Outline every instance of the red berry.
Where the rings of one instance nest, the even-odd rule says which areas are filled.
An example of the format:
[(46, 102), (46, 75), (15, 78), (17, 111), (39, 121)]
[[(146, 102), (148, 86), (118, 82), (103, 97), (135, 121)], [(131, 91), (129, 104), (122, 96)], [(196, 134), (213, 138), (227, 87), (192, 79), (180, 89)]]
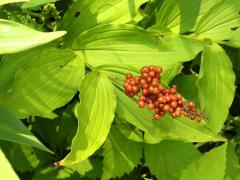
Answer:
[(182, 100), (182, 95), (180, 94), (176, 94), (176, 96), (178, 100)]
[(145, 66), (141, 68), (141, 72), (144, 73), (148, 73), (149, 72), (149, 68), (146, 66)]
[(178, 102), (178, 105), (182, 105), (183, 103), (180, 99)]
[(132, 78), (132, 74), (128, 73), (127, 75), (126, 73), (126, 78), (128, 79)]
[(159, 94), (160, 91), (158, 87), (154, 87), (153, 92), (153, 94), (157, 94), (155, 95)]
[(145, 106), (145, 102), (143, 101), (139, 101), (138, 105), (139, 105), (140, 108), (143, 108)]
[(151, 77), (147, 77), (147, 79), (146, 79), (148, 83), (151, 83), (152, 82), (152, 78)]
[(137, 77), (134, 78), (135, 82), (140, 83), (141, 78), (137, 76)]
[(180, 117), (182, 115), (182, 111), (180, 110), (176, 110), (175, 113), (177, 117)]
[(154, 117), (155, 120), (159, 120), (161, 117), (161, 115), (157, 114), (155, 114)]
[(146, 101), (146, 97), (144, 96), (140, 96), (139, 99), (139, 101), (144, 101), (145, 102)]
[(133, 86), (132, 85), (128, 85), (127, 87), (126, 85), (126, 89), (128, 92), (132, 92), (133, 90)]
[(163, 109), (165, 113), (166, 112), (169, 112), (170, 110), (170, 106), (168, 105), (164, 105)]
[(135, 94), (139, 93), (140, 90), (138, 86), (133, 86), (132, 90)]
[(145, 79), (148, 77), (148, 73), (142, 73), (141, 77)]
[(148, 75), (150, 76), (148, 77), (154, 78), (155, 76), (155, 72), (151, 70)]
[(172, 113), (172, 118), (176, 118), (177, 117), (175, 113)]
[(148, 89), (143, 89), (142, 92), (143, 97), (144, 96), (148, 95)]
[(153, 103), (150, 103), (147, 105), (148, 109), (154, 109), (155, 107)]
[(148, 82), (144, 79), (141, 79), (140, 82), (140, 84), (144, 85), (145, 84)]
[(165, 98), (167, 103), (171, 102), (171, 99), (169, 95), (165, 96)]
[(171, 103), (171, 107), (175, 109), (177, 107), (178, 103), (176, 101), (172, 101)]

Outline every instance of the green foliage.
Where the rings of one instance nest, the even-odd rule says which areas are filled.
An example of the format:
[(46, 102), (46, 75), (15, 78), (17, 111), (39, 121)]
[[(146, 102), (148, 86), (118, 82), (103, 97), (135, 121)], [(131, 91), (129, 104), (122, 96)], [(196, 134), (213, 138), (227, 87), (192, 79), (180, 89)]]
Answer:
[(145, 65), (160, 65), (164, 67), (174, 65), (178, 62), (188, 61), (195, 57), (202, 49), (201, 43), (181, 36), (169, 33), (169, 34), (162, 35), (158, 32), (149, 32), (138, 27), (131, 25), (106, 25), (100, 26), (87, 31), (82, 34), (74, 41), (73, 45), (73, 49), (77, 51), (80, 55), (91, 67), (95, 67), (106, 64), (121, 65), (119, 64), (127, 65), (131, 65), (139, 68)]
[(201, 107), (206, 113), (209, 117), (210, 121), (208, 123), (208, 127), (215, 132), (219, 132), (221, 129), (226, 119), (228, 114), (228, 110), (232, 102), (234, 95), (235, 88), (234, 84), (235, 80), (235, 76), (233, 71), (231, 62), (229, 58), (221, 47), (217, 44), (213, 44), (213, 45), (204, 49), (202, 56), (201, 69), (199, 74), (198, 85), (199, 96)]
[[(214, 149), (209, 152), (208, 152), (188, 166), (183, 172), (181, 178), (181, 180), (189, 180), (208, 179), (219, 179), (219, 180), (224, 178), (225, 171), (226, 165), (226, 156), (227, 144), (225, 144), (221, 146)], [(222, 160), (217, 162), (219, 163), (214, 163), (217, 159), (221, 159)]]
[(167, 180), (169, 179), (174, 179), (172, 180), (179, 179), (179, 178), (183, 170), (191, 163), (196, 160), (200, 157), (200, 153), (191, 144), (178, 141), (170, 141), (166, 140), (156, 144), (145, 144), (144, 147), (144, 154), (146, 162), (146, 163), (150, 169), (151, 173), (153, 173), (159, 179)]
[(36, 137), (34, 137), (30, 131), (13, 115), (6, 109), (0, 106), (0, 125), (1, 123), (0, 130), (0, 139), (3, 140), (29, 145), (40, 149), (48, 152), (52, 152), (42, 144), (39, 141)]
[[(1, 0), (0, 5), (0, 141), (1, 178), (14, 179), (31, 179), (35, 180), (50, 179), (153, 179), (180, 180), (197, 179), (238, 180), (240, 176), (240, 111), (240, 67), (239, 63), (240, 31), (240, 0), (68, 0), (28, 0)], [(161, 66), (164, 70), (161, 74), (161, 85), (167, 88), (177, 84), (177, 92), (184, 96), (184, 102), (194, 101), (198, 109), (205, 112), (200, 123), (183, 116), (174, 119), (167, 113), (158, 121), (152, 119), (154, 112), (146, 108), (138, 108), (138, 97), (129, 97), (125, 95), (123, 85), (127, 72), (139, 77), (141, 67), (151, 65)]]
[(0, 40), (0, 54), (12, 53), (17, 52), (31, 48), (47, 43), (58, 38), (62, 36), (67, 33), (65, 31), (51, 32), (40, 32), (32, 29), (28, 27), (15, 22), (10, 21), (6, 20), (0, 19), (0, 35), (1, 33)]
[(125, 173), (130, 173), (138, 163), (140, 160), (142, 153), (142, 144), (131, 140), (128, 140), (116, 127), (112, 127), (111, 131), (104, 145), (104, 149), (103, 174), (102, 179), (106, 179), (118, 177), (122, 176)]
[[(76, 55), (70, 51), (66, 51), (58, 49), (53, 49), (49, 50), (46, 50), (35, 56), (37, 54), (34, 54), (34, 60), (28, 63), (28, 65), (18, 70), (15, 75), (15, 81), (7, 92), (4, 96), (0, 97), (0, 104), (2, 104), (11, 110), (19, 118), (25, 118), (31, 115), (35, 116), (54, 117), (54, 116), (51, 112), (55, 109), (60, 107), (66, 104), (74, 95), (77, 91), (80, 85), (82, 76), (84, 75), (84, 66), (82, 60)], [(29, 58), (27, 54), (24, 58)], [(23, 58), (22, 58), (23, 62), (27, 61)]]
[(141, 17), (138, 12), (139, 6), (147, 0), (107, 0), (109, 1), (101, 0), (96, 1), (92, 0), (87, 1), (83, 0), (77, 0), (69, 9), (65, 14), (63, 20), (61, 24), (61, 29), (67, 30), (69, 33), (65, 38), (67, 43), (69, 44), (82, 33), (87, 30), (98, 26), (104, 24), (121, 24), (133, 22), (137, 22)]
[(11, 166), (11, 165), (8, 161), (1, 149), (0, 150), (0, 158), (1, 162), (0, 166), (1, 172), (1, 176), (6, 178), (9, 179), (15, 180), (19, 180), (18, 176), (16, 174)]
[(80, 88), (80, 99), (81, 97), (80, 103), (76, 108), (75, 114), (78, 119), (78, 129), (76, 134), (72, 142), (71, 152), (60, 162), (63, 165), (68, 165), (76, 163), (88, 158), (90, 156), (103, 144), (106, 139), (112, 123), (114, 117), (114, 113), (116, 104), (116, 98), (113, 89), (112, 85), (108, 78), (103, 75), (99, 72), (95, 71), (96, 72), (89, 73), (85, 78)]

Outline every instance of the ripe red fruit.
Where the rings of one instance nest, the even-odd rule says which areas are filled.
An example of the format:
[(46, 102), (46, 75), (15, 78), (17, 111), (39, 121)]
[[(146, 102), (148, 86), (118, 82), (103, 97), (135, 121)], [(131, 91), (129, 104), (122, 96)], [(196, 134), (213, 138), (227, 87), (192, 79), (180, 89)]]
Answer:
[(155, 114), (154, 117), (155, 120), (159, 120), (161, 117), (161, 115), (157, 114)]
[(167, 103), (171, 102), (171, 99), (169, 95), (165, 96), (165, 98)]
[(155, 106), (152, 102), (147, 105), (148, 109), (154, 109), (155, 107)]
[(140, 84), (144, 85), (145, 84), (148, 82), (144, 79), (141, 79), (140, 82)]
[(177, 117), (175, 113), (172, 113), (172, 118), (176, 118)]
[(144, 96), (148, 95), (148, 89), (143, 89), (142, 92), (143, 97)]
[(127, 75), (126, 73), (126, 78), (128, 79), (132, 78), (132, 74), (128, 73)]
[(138, 86), (137, 86), (133, 86), (132, 89), (132, 90), (136, 95), (140, 90)]
[(148, 75), (150, 76), (148, 77), (154, 78), (155, 76), (155, 72), (151, 70)]
[(144, 96), (140, 96), (139, 99), (139, 101), (144, 101), (145, 102), (146, 101), (146, 97)]
[(176, 110), (175, 113), (177, 117), (180, 117), (182, 115), (182, 111), (180, 110)]
[(141, 77), (145, 79), (148, 77), (148, 73), (142, 73)]
[(144, 73), (148, 73), (149, 72), (149, 68), (147, 66), (143, 66), (141, 69), (141, 72)]
[(178, 103), (176, 101), (172, 101), (170, 105), (171, 105), (171, 107), (175, 109), (177, 107)]
[(133, 86), (132, 85), (128, 85), (127, 87), (126, 85), (126, 89), (128, 92), (132, 92), (133, 90)]
[(138, 105), (139, 105), (140, 108), (143, 108), (145, 106), (145, 102), (143, 101), (139, 101)]
[(170, 106), (168, 105), (164, 105), (163, 109), (165, 113), (166, 112), (169, 112), (170, 108)]
[(180, 94), (176, 94), (176, 96), (178, 100), (182, 100), (182, 95)]

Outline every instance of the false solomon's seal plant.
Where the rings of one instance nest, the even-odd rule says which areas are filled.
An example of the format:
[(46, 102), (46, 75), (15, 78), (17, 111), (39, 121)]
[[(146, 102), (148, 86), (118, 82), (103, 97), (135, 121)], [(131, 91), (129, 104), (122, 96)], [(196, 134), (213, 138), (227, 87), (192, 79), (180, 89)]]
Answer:
[[(227, 176), (233, 179), (237, 177), (230, 169), (228, 160), (229, 152), (233, 153), (234, 146), (233, 142), (227, 143), (228, 139), (222, 133), (235, 93), (235, 76), (231, 60), (225, 49), (240, 48), (240, 0), (234, 0), (79, 0), (71, 1), (70, 6), (67, 2), (52, 0), (27, 1), (21, 0), (2, 0), (0, 4), (0, 11), (10, 13), (17, 8), (24, 18), (26, 13), (31, 21), (15, 18), (15, 21), (9, 20), (9, 16), (0, 15), (0, 137), (0, 146), (6, 154), (11, 163), (15, 159), (7, 153), (9, 147), (14, 146), (24, 150), (26, 157), (33, 149), (38, 152), (45, 151), (45, 160), (40, 161), (35, 155), (35, 165), (31, 164), (27, 167), (13, 168), (22, 172), (29, 171), (39, 167), (33, 175), (33, 179), (49, 179), (48, 174), (54, 174), (68, 168), (72, 171), (64, 174), (63, 178), (74, 175), (76, 179), (81, 177), (109, 179), (119, 177), (131, 172), (138, 166), (147, 166), (150, 173), (159, 179), (180, 179), (184, 180), (193, 179), (222, 179)], [(134, 76), (140, 76), (140, 69), (144, 66), (155, 66), (162, 67), (161, 80), (161, 87), (170, 87), (174, 81), (186, 101), (194, 100), (198, 109), (205, 112), (207, 120), (196, 122), (184, 116), (175, 119), (169, 113), (162, 116), (159, 121), (152, 121), (153, 113), (145, 108), (139, 108), (137, 97), (129, 97), (125, 94), (123, 86), (126, 74), (130, 73)], [(218, 146), (210, 151), (203, 155), (196, 149), (210, 142)], [(55, 2), (50, 14), (41, 14), (41, 7)], [(197, 70), (190, 68), (190, 75), (183, 75), (186, 65), (191, 66), (198, 66)], [(103, 169), (96, 174), (87, 176), (87, 172), (91, 172), (98, 165)], [(55, 21), (51, 14), (56, 14), (63, 19)], [(45, 27), (50, 23), (49, 19), (54, 22), (53, 26)], [(21, 144), (7, 145), (7, 141)], [(52, 167), (55, 161), (56, 167), (46, 168), (48, 163)], [(217, 159), (222, 159), (216, 164), (212, 163)], [(99, 158), (103, 158), (103, 163)]]

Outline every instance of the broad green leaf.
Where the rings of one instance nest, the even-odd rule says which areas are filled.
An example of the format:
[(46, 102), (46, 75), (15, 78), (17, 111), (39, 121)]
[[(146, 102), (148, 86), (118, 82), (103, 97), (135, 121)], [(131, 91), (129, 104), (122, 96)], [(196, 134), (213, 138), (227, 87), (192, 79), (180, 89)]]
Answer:
[(197, 41), (191, 40), (179, 35), (171, 34), (161, 35), (157, 32), (149, 32), (145, 30), (135, 26), (131, 25), (103, 25), (87, 31), (78, 37), (73, 44), (73, 49), (77, 51), (80, 56), (85, 59), (86, 63), (93, 67), (95, 67), (106, 64), (111, 64), (118, 65), (122, 64), (127, 65), (131, 65), (139, 68), (144, 65), (150, 65), (150, 64), (163, 66), (167, 66), (174, 65), (179, 62), (183, 62), (188, 61), (192, 59), (202, 50), (202, 46)]
[(51, 156), (51, 154), (45, 152), (38, 149), (36, 149), (30, 146), (13, 143), (12, 142), (2, 141), (1, 143), (0, 141), (0, 145), (3, 151), (11, 164), (15, 170), (22, 172), (22, 173), (25, 172), (35, 171), (35, 170), (40, 168), (49, 163), (52, 163), (53, 156)]
[(226, 166), (226, 152), (227, 144), (222, 145), (222, 146), (215, 148), (209, 152), (208, 152), (187, 167), (183, 172), (181, 178), (181, 180), (197, 180), (202, 179), (211, 180), (213, 179), (220, 180), (224, 179), (225, 170)]
[(107, 140), (106, 141), (104, 145), (104, 151), (103, 170), (103, 174), (102, 179), (108, 179), (112, 178), (121, 177), (124, 173), (128, 173), (132, 171), (134, 168), (140, 161), (140, 159), (142, 155), (142, 144), (140, 143), (135, 142), (126, 138), (116, 127), (112, 127)]
[(139, 142), (143, 142), (143, 133), (140, 131), (134, 126), (130, 124), (124, 120), (115, 119), (115, 121), (117, 125), (118, 130), (127, 138), (134, 141)]
[(146, 164), (149, 168), (152, 174), (154, 174), (158, 179), (165, 180), (179, 180), (179, 178), (183, 170), (191, 163), (196, 160), (200, 157), (200, 152), (197, 151), (197, 150), (192, 144), (179, 141), (173, 141), (165, 140), (160, 143), (152, 145), (150, 144), (144, 144), (144, 155)]
[(175, 78), (171, 83), (173, 86), (173, 84), (177, 85), (178, 92), (182, 94), (185, 98), (185, 99), (193, 101), (196, 103), (197, 107), (200, 107), (199, 102), (198, 94), (198, 90), (196, 82), (197, 82), (198, 78), (196, 75), (192, 74), (193, 75), (180, 75)]
[[(219, 141), (225, 141), (224, 139), (216, 135), (209, 130), (205, 127), (204, 123), (197, 123), (196, 121), (192, 121), (183, 117), (176, 119), (178, 120), (172, 119), (170, 115), (165, 115), (160, 121), (156, 121), (152, 120), (153, 114), (154, 113), (146, 109), (139, 108), (137, 102), (132, 98), (127, 97), (123, 92), (116, 88), (117, 100), (118, 101), (116, 111), (117, 116), (127, 121), (143, 131), (148, 135), (148, 143), (157, 143), (164, 139), (174, 139), (183, 141), (188, 142), (196, 142)], [(151, 141), (149, 140), (151, 137)]]
[(45, 179), (50, 180), (56, 180), (67, 179), (71, 180), (80, 179), (88, 172), (93, 168), (89, 160), (87, 159), (81, 162), (67, 167), (50, 167), (44, 168), (39, 171), (33, 176), (32, 180), (41, 180)]
[(224, 41), (224, 40), (220, 42), (219, 43), (223, 44), (237, 48), (240, 48), (240, 28), (239, 28), (233, 32), (232, 33), (230, 38)]
[(24, 25), (14, 22), (6, 20), (0, 19), (0, 54), (14, 53), (38, 46), (49, 42), (58, 38), (62, 36), (67, 33), (65, 31), (51, 32), (40, 32), (32, 29)]
[(240, 165), (238, 159), (239, 159), (235, 151), (236, 142), (235, 144), (232, 140), (231, 142), (229, 142), (227, 150), (227, 162), (226, 173), (225, 175), (226, 179), (229, 178), (232, 180), (236, 180), (240, 179)]
[[(66, 104), (74, 96), (78, 89), (81, 83), (81, 79), (84, 74), (84, 65), (82, 60), (76, 55), (70, 51), (68, 51), (57, 49), (50, 49), (42, 52), (37, 56), (26, 66), (17, 71), (14, 82), (10, 89), (5, 94), (0, 97), (0, 103), (6, 107), (11, 111), (19, 118), (25, 118), (31, 115), (36, 116), (53, 117), (51, 112), (56, 109)], [(27, 54), (24, 58), (30, 58)]]
[(132, 22), (137, 22), (141, 17), (138, 12), (138, 7), (148, 0), (107, 0), (109, 1), (103, 0), (77, 0), (69, 9), (65, 14), (63, 20), (61, 29), (65, 29), (68, 33), (66, 37), (66, 42), (71, 43), (78, 36), (83, 32), (87, 30), (95, 27), (102, 24), (122, 24)]
[(213, 41), (216, 42), (220, 42), (223, 40), (230, 40), (234, 31), (234, 27), (235, 28), (240, 26), (240, 13), (239, 15), (240, 7), (240, 1), (238, 0), (221, 0), (221, 1), (217, 3), (209, 9), (209, 11), (204, 15), (202, 17), (199, 21), (196, 27), (195, 34), (196, 38), (200, 39), (209, 38)]
[(22, 144), (29, 145), (48, 152), (52, 152), (48, 149), (34, 136), (32, 134), (16, 117), (12, 115), (9, 111), (2, 107), (0, 107), (0, 139), (2, 140), (14, 142)]
[(5, 179), (18, 180), (19, 180), (19, 178), (15, 172), (14, 171), (4, 154), (0, 148), (0, 158), (1, 164), (0, 162), (1, 177), (4, 177)]
[(60, 162), (63, 166), (70, 165), (75, 163), (80, 162), (92, 155), (104, 142), (109, 132), (114, 116), (115, 109), (116, 103), (116, 98), (114, 93), (113, 86), (108, 78), (99, 72), (95, 71), (86, 76), (80, 88), (80, 105), (76, 109), (75, 113), (78, 119), (78, 129), (76, 134), (72, 141), (71, 152)]
[(26, 8), (36, 7), (47, 3), (53, 3), (57, 1), (58, 0), (28, 0), (28, 2), (23, 3), (21, 6), (21, 8), (25, 9)]
[[(172, 31), (176, 33), (182, 33), (189, 32), (194, 30), (195, 25), (203, 15), (207, 12), (209, 8), (216, 4), (216, 3), (221, 0), (165, 0), (158, 13), (156, 22), (159, 26), (160, 25), (164, 26), (168, 28)], [(190, 4), (188, 5), (185, 4)]]
[(0, 2), (0, 6), (6, 4), (13, 3), (22, 2), (26, 2), (30, 0), (1, 0)]
[(220, 131), (227, 117), (231, 104), (233, 100), (235, 89), (235, 76), (232, 67), (231, 61), (222, 48), (218, 44), (214, 44), (211, 46), (205, 48), (202, 55), (202, 59), (198, 82), (198, 92), (200, 101), (201, 109), (205, 112), (209, 119), (207, 126), (213, 131), (217, 133)]
[(38, 47), (32, 49), (17, 53), (6, 55), (3, 56), (0, 62), (0, 96), (2, 95), (11, 88), (11, 86), (14, 81), (16, 72), (20, 69), (26, 67), (31, 61), (35, 61), (36, 58), (41, 55), (44, 51), (52, 49), (52, 50), (56, 49), (50, 46), (44, 46), (46, 45)]

